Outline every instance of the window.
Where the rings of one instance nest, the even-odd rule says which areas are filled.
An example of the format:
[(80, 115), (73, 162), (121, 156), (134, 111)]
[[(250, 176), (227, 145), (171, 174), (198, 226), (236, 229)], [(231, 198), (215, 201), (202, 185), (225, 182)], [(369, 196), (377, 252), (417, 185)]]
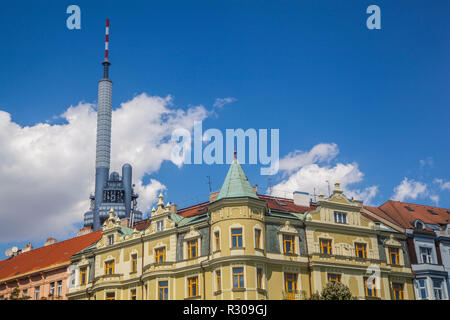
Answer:
[(188, 258), (188, 259), (192, 259), (197, 257), (198, 256), (197, 247), (198, 247), (197, 242), (198, 242), (197, 239), (196, 240), (192, 240), (187, 242)]
[(35, 288), (35, 300), (39, 300), (40, 294), (40, 288), (41, 287), (37, 286)]
[(339, 274), (328, 274), (328, 282), (335, 283), (341, 282), (341, 275)]
[(165, 262), (165, 247), (161, 248), (159, 248), (155, 249), (155, 259), (156, 263), (160, 263)]
[(220, 234), (218, 231), (214, 233), (215, 243), (215, 250), (218, 251), (220, 250)]
[(442, 282), (444, 282), (440, 279), (433, 279), (433, 287), (434, 295), (436, 300), (441, 300), (443, 299), (443, 295)]
[(110, 235), (109, 237), (108, 235), (108, 245), (113, 245), (114, 243), (114, 235)]
[(80, 270), (80, 285), (84, 285), (86, 284), (87, 276), (87, 267), (81, 267)]
[(328, 239), (320, 239), (320, 249), (321, 254), (331, 255), (332, 253), (332, 240)]
[(162, 219), (161, 221), (157, 221), (156, 223), (157, 229), (156, 227), (157, 231), (163, 231), (164, 227), (164, 222)]
[(347, 222), (346, 218), (347, 214), (342, 212), (339, 212), (335, 211), (334, 213), (335, 223), (339, 223), (346, 224)]
[(114, 274), (114, 261), (109, 261), (105, 262), (105, 275), (110, 275)]
[(193, 297), (198, 296), (198, 277), (190, 277), (192, 278), (188, 278), (188, 297)]
[(218, 270), (216, 272), (216, 291), (222, 290), (221, 289), (221, 272), (222, 271)]
[(427, 295), (426, 280), (424, 279), (418, 279), (417, 281), (417, 285), (419, 293), (421, 299), (427, 299)]
[(257, 249), (261, 249), (261, 230), (257, 229), (255, 229), (255, 248)]
[(283, 243), (284, 253), (290, 254), (294, 254), (295, 252), (295, 240), (294, 235), (283, 235)]
[(360, 243), (355, 243), (355, 247), (356, 257), (365, 259), (366, 257), (367, 259), (367, 253), (366, 244)]
[(55, 282), (51, 282), (50, 285), (50, 295), (54, 296), (55, 290)]
[(388, 248), (389, 254), (390, 264), (393, 265), (398, 265), (400, 264), (399, 255), (399, 249), (397, 248), (390, 248), (392, 247)]
[(433, 263), (432, 262), (432, 249), (428, 247), (420, 247), (420, 254), (422, 261), (422, 263), (429, 264)]
[(137, 299), (136, 296), (136, 289), (131, 289), (130, 296), (131, 296), (131, 300), (135, 300)]
[(295, 298), (295, 293), (297, 289), (297, 274), (293, 273), (285, 273), (285, 285), (286, 299), (290, 300), (294, 300)]
[(131, 257), (131, 272), (137, 272), (137, 254), (133, 254)]
[(234, 268), (232, 269), (233, 273), (233, 288), (244, 288), (244, 278), (243, 267), (237, 267), (239, 268)]
[(399, 283), (394, 283), (392, 284), (393, 290), (393, 296), (394, 300), (403, 300), (404, 298), (403, 284)]
[(168, 281), (159, 281), (158, 284), (159, 300), (168, 300)]
[(258, 289), (262, 289), (263, 288), (262, 286), (262, 282), (263, 272), (262, 268), (257, 268), (257, 287)]
[(62, 293), (62, 280), (59, 280), (57, 283), (57, 296), (60, 297), (61, 297)]
[(232, 238), (232, 247), (235, 248), (241, 248), (242, 246), (242, 229), (240, 228), (238, 229), (233, 229), (231, 230)]
[(374, 278), (372, 281), (367, 280), (369, 279), (368, 278), (364, 278), (364, 285), (366, 297), (376, 297), (377, 293), (376, 292), (376, 288), (375, 286), (376, 282)]
[(28, 290), (26, 289), (24, 289), (22, 295), (22, 297), (28, 297)]
[(106, 295), (106, 300), (115, 300), (115, 292), (107, 292)]

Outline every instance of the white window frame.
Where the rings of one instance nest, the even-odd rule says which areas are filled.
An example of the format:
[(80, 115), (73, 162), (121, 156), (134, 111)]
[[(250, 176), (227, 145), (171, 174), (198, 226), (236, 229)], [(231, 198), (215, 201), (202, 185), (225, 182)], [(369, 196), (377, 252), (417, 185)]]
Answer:
[(334, 211), (334, 222), (340, 224), (348, 224), (347, 219), (347, 213), (338, 211)]
[(156, 231), (159, 232), (164, 230), (164, 220), (160, 220), (156, 221)]

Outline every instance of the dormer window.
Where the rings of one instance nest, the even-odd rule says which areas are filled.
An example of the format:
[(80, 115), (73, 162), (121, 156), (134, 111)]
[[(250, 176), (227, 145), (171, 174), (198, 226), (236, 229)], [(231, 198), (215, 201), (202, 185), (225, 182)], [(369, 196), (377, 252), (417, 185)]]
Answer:
[(422, 261), (422, 263), (426, 264), (430, 264), (433, 263), (432, 258), (432, 249), (428, 247), (420, 247), (420, 254)]
[(114, 243), (114, 235), (110, 235), (109, 237), (108, 235), (108, 245), (113, 245)]
[(156, 227), (157, 231), (163, 231), (164, 227), (164, 221), (162, 220), (156, 222)]
[(347, 214), (342, 212), (339, 212), (335, 211), (334, 214), (335, 223), (340, 223), (345, 224), (347, 223), (347, 219), (346, 218)]
[(425, 230), (425, 225), (421, 222), (420, 221), (416, 221), (415, 227), (416, 225), (417, 230)]

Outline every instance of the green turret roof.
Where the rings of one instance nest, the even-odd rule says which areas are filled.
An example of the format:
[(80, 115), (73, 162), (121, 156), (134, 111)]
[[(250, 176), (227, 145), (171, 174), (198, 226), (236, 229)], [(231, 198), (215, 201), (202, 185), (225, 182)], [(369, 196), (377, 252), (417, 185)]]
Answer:
[(247, 178), (245, 174), (236, 157), (235, 157), (232, 162), (226, 177), (218, 195), (217, 200), (225, 198), (244, 197), (249, 197), (259, 199)]

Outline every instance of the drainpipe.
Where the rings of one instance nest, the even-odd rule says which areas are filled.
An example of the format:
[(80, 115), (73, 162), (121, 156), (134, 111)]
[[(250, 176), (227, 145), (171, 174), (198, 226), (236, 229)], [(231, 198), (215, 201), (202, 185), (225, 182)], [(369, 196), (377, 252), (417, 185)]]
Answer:
[[(308, 250), (308, 245), (306, 229), (306, 224), (307, 223), (303, 222), (304, 223), (305, 241), (306, 249), (307, 261), (307, 266), (309, 282), (310, 296), (311, 297), (313, 293), (312, 292), (311, 275), (312, 277), (311, 273), (310, 258)], [(306, 215), (305, 213), (305, 217), (306, 219)]]
[(141, 292), (142, 300), (144, 300), (144, 288), (143, 275), (144, 257), (144, 246), (143, 235), (145, 234), (141, 234), (141, 238), (140, 236), (141, 242), (141, 253), (142, 251), (141, 258), (141, 273), (140, 278), (141, 288)]
[[(207, 261), (211, 260), (210, 259), (210, 252), (211, 234), (211, 224), (210, 220), (209, 211), (207, 215), (208, 217), (208, 233), (209, 237), (208, 242), (208, 256)], [(202, 270), (203, 288), (203, 300), (206, 300), (205, 275), (205, 271), (203, 266), (203, 262), (205, 261), (201, 261), (200, 264), (200, 266)]]

